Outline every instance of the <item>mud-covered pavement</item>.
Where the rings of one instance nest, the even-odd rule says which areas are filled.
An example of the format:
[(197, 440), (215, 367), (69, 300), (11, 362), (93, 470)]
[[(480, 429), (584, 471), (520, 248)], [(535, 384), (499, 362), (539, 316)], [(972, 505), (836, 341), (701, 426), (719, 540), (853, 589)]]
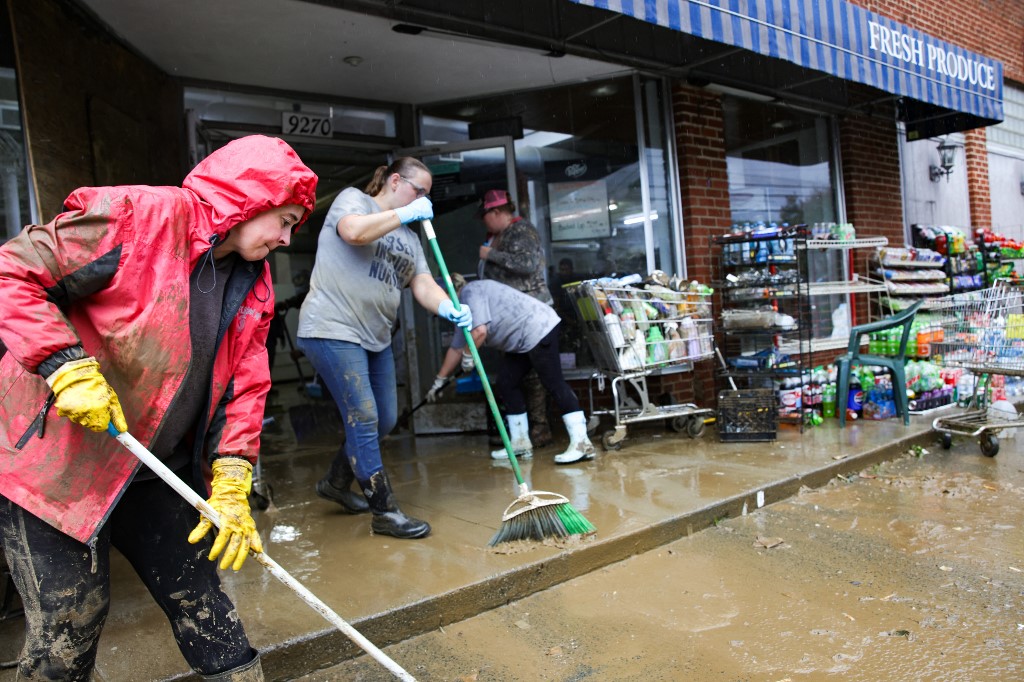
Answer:
[[(746, 516), (721, 521), (712, 528), (478, 616), (386, 648), (385, 652), (422, 681), (603, 680), (773, 681), (824, 680), (966, 682), (1024, 680), (1024, 442), (1003, 439), (1001, 455), (991, 460), (980, 455), (976, 442), (958, 439), (951, 452), (933, 446), (922, 456), (907, 455), (794, 496)], [(391, 679), (379, 665), (366, 656), (298, 679), (371, 681)]]

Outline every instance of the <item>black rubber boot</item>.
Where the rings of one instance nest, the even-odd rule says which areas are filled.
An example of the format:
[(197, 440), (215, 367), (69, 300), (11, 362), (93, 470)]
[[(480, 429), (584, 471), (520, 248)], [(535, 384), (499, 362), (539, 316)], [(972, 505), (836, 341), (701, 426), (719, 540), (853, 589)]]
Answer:
[(205, 675), (201, 678), (208, 682), (264, 682), (265, 679), (258, 652), (250, 662), (236, 668), (214, 675)]
[(431, 529), (428, 523), (405, 515), (397, 506), (394, 500), (389, 480), (385, 472), (381, 470), (371, 476), (370, 480), (359, 482), (373, 514), (371, 527), (374, 534), (388, 535), (403, 539), (415, 539), (427, 536)]
[(369, 506), (364, 498), (350, 489), (352, 483), (355, 479), (353, 470), (342, 445), (332, 462), (327, 476), (316, 484), (316, 492), (321, 498), (338, 503), (347, 513), (354, 514), (365, 513), (369, 511)]

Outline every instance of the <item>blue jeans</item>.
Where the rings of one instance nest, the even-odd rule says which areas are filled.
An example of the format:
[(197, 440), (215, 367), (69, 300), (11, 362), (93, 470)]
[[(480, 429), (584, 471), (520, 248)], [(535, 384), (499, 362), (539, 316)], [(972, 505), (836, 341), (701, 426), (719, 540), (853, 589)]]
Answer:
[(345, 452), (358, 481), (368, 481), (373, 474), (383, 469), (379, 444), (379, 439), (391, 432), (397, 422), (397, 401), (395, 367), (391, 346), (379, 352), (369, 352), (357, 343), (329, 339), (298, 337), (297, 346), (306, 355), (334, 398), (341, 413), (346, 435)]

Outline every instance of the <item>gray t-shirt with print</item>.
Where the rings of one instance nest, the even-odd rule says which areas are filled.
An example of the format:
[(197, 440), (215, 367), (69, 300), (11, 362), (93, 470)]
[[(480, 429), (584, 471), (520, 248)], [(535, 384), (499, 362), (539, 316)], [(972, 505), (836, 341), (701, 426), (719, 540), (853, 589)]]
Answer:
[[(510, 353), (525, 353), (533, 349), (561, 321), (556, 312), (548, 305), (509, 286), (493, 280), (480, 280), (466, 283), (459, 295), (460, 302), (469, 306), (472, 312), (474, 328), (481, 325), (487, 325), (487, 335), (483, 345)], [(451, 348), (460, 349), (466, 346), (464, 333), (456, 333), (453, 337)]]
[(402, 288), (408, 286), (415, 274), (430, 273), (418, 235), (403, 225), (369, 244), (358, 246), (347, 243), (338, 234), (337, 227), (339, 220), (348, 215), (366, 215), (382, 212), (373, 198), (356, 188), (347, 188), (339, 194), (330, 207), (319, 236), (315, 261), (310, 280), (310, 289), (300, 309), (298, 336), (306, 338), (320, 338), (353, 342), (372, 352), (378, 352), (390, 345), (392, 332), (400, 305)]

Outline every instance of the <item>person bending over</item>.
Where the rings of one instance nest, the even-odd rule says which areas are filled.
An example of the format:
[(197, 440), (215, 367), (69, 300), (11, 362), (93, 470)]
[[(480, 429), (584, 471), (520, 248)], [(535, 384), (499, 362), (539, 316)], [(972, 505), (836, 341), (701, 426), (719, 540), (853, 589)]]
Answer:
[[(595, 458), (595, 449), (587, 435), (586, 420), (575, 394), (565, 380), (561, 368), (558, 341), (559, 318), (552, 308), (532, 297), (493, 280), (480, 280), (467, 283), (457, 272), (452, 278), (462, 303), (472, 308), (474, 317), (471, 334), (476, 347), (487, 346), (506, 352), (505, 359), (498, 373), (497, 392), (508, 409), (509, 438), (516, 457), (531, 458), (533, 448), (530, 438), (526, 403), (522, 388), (523, 379), (531, 369), (535, 370), (543, 386), (552, 396), (568, 431), (570, 443), (567, 449), (553, 458), (557, 464), (570, 464)], [(460, 365), (466, 372), (473, 369), (472, 355), (466, 350), (464, 334), (455, 334), (436, 378), (425, 398), (430, 402), (435, 402), (446, 384), (446, 380)], [(492, 459), (500, 460), (507, 457), (505, 449), (491, 452)]]

